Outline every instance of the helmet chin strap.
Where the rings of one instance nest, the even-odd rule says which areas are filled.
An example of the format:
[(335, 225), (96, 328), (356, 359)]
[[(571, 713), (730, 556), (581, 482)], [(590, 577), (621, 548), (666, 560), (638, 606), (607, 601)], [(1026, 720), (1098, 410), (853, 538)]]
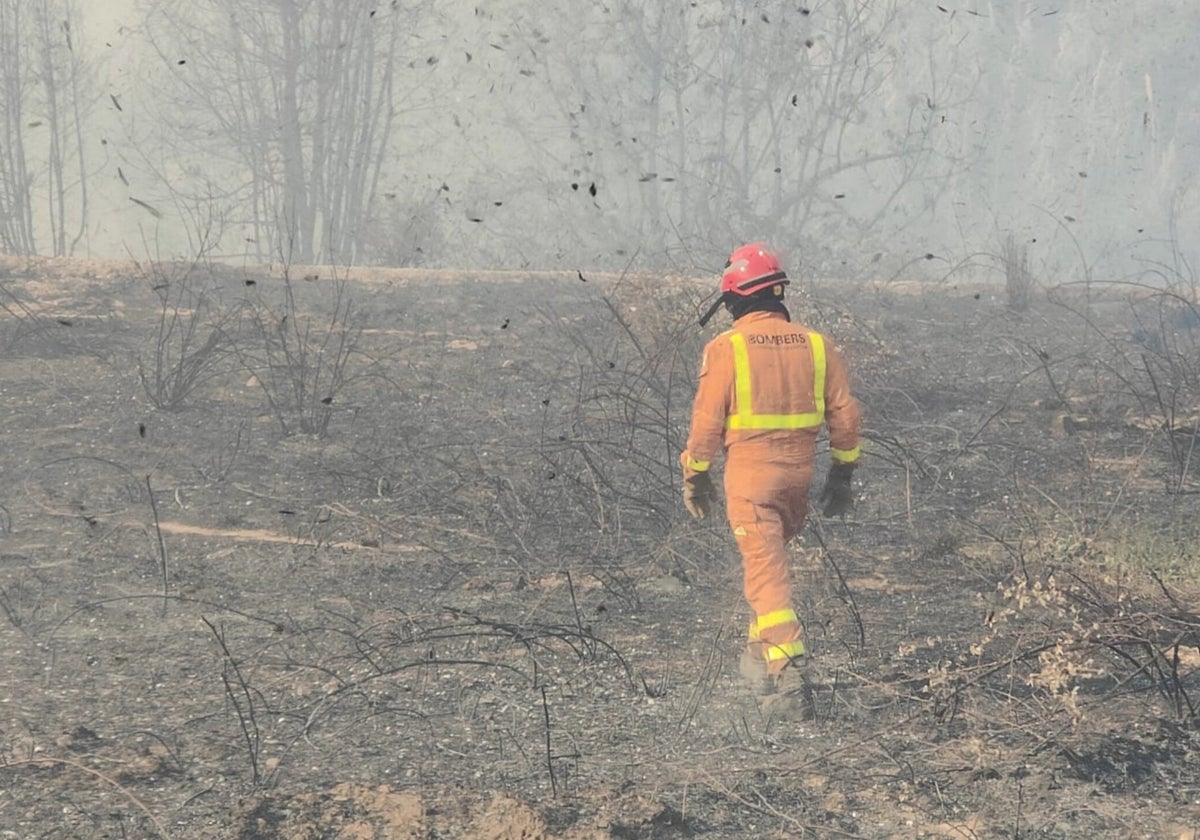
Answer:
[[(783, 284), (779, 283), (761, 290), (750, 296), (744, 296), (729, 292), (722, 293), (699, 319), (699, 326), (704, 327), (724, 304), (728, 307), (735, 320), (752, 311), (776, 311), (786, 315), (790, 322), (790, 316), (783, 302)], [(771, 293), (767, 297), (767, 288)]]
[(722, 293), (705, 313), (701, 317), (698, 324), (702, 327), (706, 326), (709, 320), (713, 317), (724, 302), (724, 296)]

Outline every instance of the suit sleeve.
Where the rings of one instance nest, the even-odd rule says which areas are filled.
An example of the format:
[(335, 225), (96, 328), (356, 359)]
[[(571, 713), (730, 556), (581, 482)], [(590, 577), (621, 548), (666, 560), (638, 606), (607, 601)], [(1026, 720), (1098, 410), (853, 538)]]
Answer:
[(829, 433), (831, 456), (836, 463), (857, 463), (861, 454), (860, 440), (861, 428), (861, 406), (851, 393), (849, 375), (840, 352), (832, 343), (826, 341), (825, 419)]
[(725, 420), (730, 408), (733, 374), (732, 356), (729, 340), (719, 335), (705, 346), (699, 374), (697, 390), (693, 404), (689, 436), (681, 460), (686, 478), (709, 469), (716, 454), (724, 449)]

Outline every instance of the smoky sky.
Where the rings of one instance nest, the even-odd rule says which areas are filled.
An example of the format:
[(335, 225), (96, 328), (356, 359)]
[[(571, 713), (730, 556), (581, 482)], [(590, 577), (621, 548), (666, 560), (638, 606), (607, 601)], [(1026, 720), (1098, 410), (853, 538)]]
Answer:
[[(996, 253), (1010, 237), (1028, 247), (1034, 270), (1051, 279), (1072, 277), (1100, 265), (1121, 276), (1192, 247), (1179, 233), (1198, 222), (1194, 184), (1200, 98), (1192, 82), (1200, 68), (1188, 35), (1200, 30), (1200, 8), (1167, 0), (1139, 3), (1136, 26), (1130, 25), (1128, 5), (1105, 0), (1044, 2), (904, 3), (880, 39), (896, 65), (851, 113), (882, 139), (837, 151), (847, 158), (875, 154), (888, 134), (927, 120), (929, 155), (905, 173), (870, 168), (820, 182), (826, 223), (784, 233), (796, 261), (827, 272), (891, 271), (928, 252), (938, 259), (917, 261), (921, 272), (952, 271), (967, 254)], [(443, 1), (422, 5), (421, 24), (404, 49), (395, 150), (381, 173), (378, 207), (429, 264), (466, 267), (673, 266), (685, 271), (708, 269), (733, 245), (774, 230), (754, 203), (771, 187), (772, 160), (755, 161), (745, 202), (708, 202), (718, 165), (689, 150), (686, 173), (671, 170), (692, 129), (670, 125), (676, 114), (661, 109), (657, 149), (619, 124), (643, 126), (649, 96), (645, 56), (633, 67), (637, 27), (655, 23), (617, 2), (608, 21), (589, 3), (501, 3), (484, 6)], [(148, 150), (121, 149), (123, 125), (156, 119), (144, 74), (155, 62), (141, 29), (148, 4), (142, 0), (89, 0), (80, 13), (99, 88), (89, 127), (107, 142), (95, 159), (88, 255), (120, 258), (149, 235), (182, 255), (187, 250), (186, 219), (161, 201), (164, 190), (130, 162)], [(830, 7), (815, 3), (802, 21), (790, 3), (736, 3), (759, 44), (781, 37), (820, 66), (822, 30), (801, 31)], [(720, 62), (748, 61), (733, 55), (685, 55), (696, 86)], [(784, 85), (758, 92), (783, 114), (797, 93)], [(662, 60), (661, 78), (673, 81), (685, 71), (671, 66), (687, 52), (681, 40)], [(848, 235), (855, 225), (836, 226), (838, 216), (875, 221), (867, 238)], [(233, 225), (222, 253), (235, 257), (244, 232)], [(129, 181), (138, 187), (135, 197), (163, 213), (158, 219), (131, 201)], [(170, 143), (150, 151), (170, 172)], [(682, 24), (658, 30), (682, 40)], [(799, 150), (806, 137), (784, 138)]]

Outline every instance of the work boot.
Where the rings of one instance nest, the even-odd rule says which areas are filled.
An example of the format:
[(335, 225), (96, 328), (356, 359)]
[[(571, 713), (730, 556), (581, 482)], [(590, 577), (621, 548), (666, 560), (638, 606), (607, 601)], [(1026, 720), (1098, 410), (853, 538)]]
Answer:
[(755, 697), (762, 697), (771, 693), (774, 689), (774, 681), (768, 672), (767, 663), (761, 652), (761, 645), (751, 645), (742, 650), (738, 665), (739, 674), (744, 684)]
[(763, 698), (762, 707), (764, 714), (776, 719), (793, 722), (809, 721), (815, 719), (816, 715), (815, 695), (811, 684), (805, 672), (803, 659), (798, 657), (790, 661), (779, 674), (771, 677), (773, 691)]

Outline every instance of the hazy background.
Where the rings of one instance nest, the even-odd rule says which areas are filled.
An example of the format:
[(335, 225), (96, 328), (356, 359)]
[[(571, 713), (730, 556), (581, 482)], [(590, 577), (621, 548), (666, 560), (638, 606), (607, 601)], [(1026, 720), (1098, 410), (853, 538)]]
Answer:
[[(0, 104), (10, 151), (17, 133), (23, 164), (0, 155), (0, 174), (11, 173), (0, 196), (0, 220), (28, 204), (29, 235), (8, 233), (0, 249), (88, 257), (143, 256), (454, 267), (715, 270), (736, 243), (765, 237), (784, 250), (793, 272), (826, 277), (995, 277), (1003, 253), (1026, 252), (1033, 273), (1045, 281), (1190, 273), (1198, 211), (1196, 191), (1200, 7), (1175, 0), (990, 0), (753, 2), (405, 2), (341, 0), (0, 0), (0, 32), (22, 33), (41, 10), (45, 51), (26, 46), (4, 66), (24, 72)], [(52, 65), (77, 67), (44, 83)], [(46, 120), (52, 97), (59, 117)]]

